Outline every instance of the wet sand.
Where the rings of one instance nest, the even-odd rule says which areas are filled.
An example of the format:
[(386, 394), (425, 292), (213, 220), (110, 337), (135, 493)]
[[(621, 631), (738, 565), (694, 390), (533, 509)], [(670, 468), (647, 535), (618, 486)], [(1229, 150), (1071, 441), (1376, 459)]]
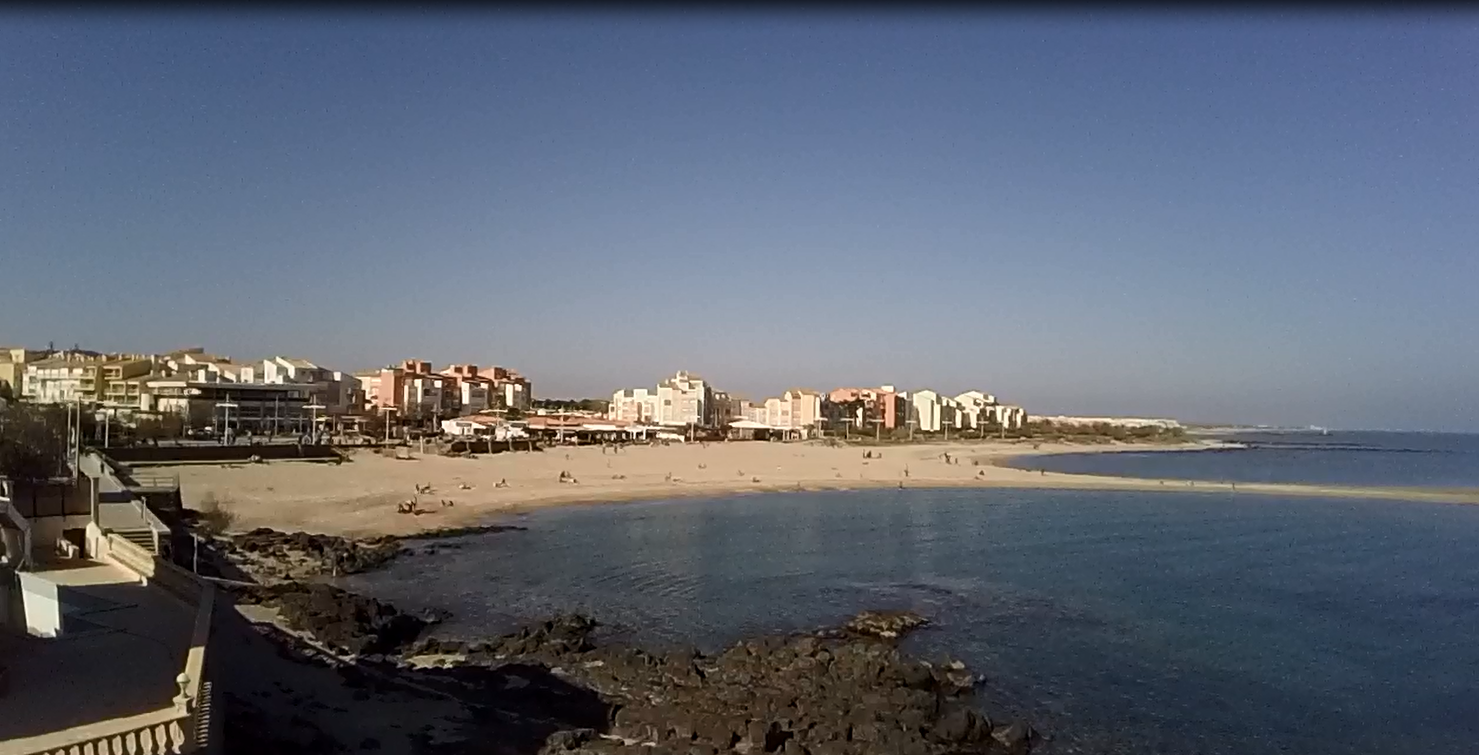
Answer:
[[(598, 447), (570, 447), (459, 458), (413, 453), (413, 460), (394, 459), (365, 451), (353, 452), (352, 462), (340, 465), (288, 462), (230, 467), (194, 465), (166, 468), (179, 475), (184, 504), (195, 508), (208, 493), (236, 517), (232, 529), (244, 530), (259, 526), (353, 536), (403, 535), (482, 522), (500, 515), (557, 505), (764, 492), (898, 487), (994, 487), (1244, 493), (1479, 503), (1479, 490), (1372, 488), (1278, 484), (1194, 482), (1046, 473), (1003, 466), (1010, 459), (1044, 454), (1218, 448), (1221, 442), (1201, 441), (1179, 445), (1151, 444), (1076, 445), (985, 442), (837, 448), (816, 443), (743, 442), (626, 447), (617, 454)], [(423, 514), (397, 514), (397, 504), (414, 499)], [(416, 494), (416, 485), (432, 485), (431, 493)], [(575, 482), (560, 482), (560, 472), (567, 472)]]

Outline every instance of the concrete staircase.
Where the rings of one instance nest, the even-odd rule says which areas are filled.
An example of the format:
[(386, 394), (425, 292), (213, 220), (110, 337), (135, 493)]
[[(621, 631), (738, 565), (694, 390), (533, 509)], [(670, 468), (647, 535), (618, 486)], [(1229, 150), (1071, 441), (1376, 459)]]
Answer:
[(153, 531), (145, 527), (140, 528), (118, 529), (112, 531), (117, 535), (139, 547), (153, 555), (159, 555), (158, 551), (155, 546)]

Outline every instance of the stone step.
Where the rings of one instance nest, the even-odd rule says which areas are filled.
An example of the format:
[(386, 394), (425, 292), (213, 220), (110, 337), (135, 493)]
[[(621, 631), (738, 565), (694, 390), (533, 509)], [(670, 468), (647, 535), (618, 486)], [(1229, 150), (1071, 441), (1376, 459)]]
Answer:
[(118, 535), (124, 539), (140, 547), (151, 554), (158, 555), (155, 546), (153, 532), (146, 528), (131, 529), (113, 530), (114, 534)]

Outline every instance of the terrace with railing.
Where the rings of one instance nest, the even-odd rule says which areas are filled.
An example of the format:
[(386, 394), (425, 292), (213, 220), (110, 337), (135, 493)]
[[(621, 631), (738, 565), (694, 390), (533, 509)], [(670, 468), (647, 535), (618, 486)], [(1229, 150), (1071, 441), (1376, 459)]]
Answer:
[[(34, 563), (6, 570), (7, 588), (24, 591), (28, 615), (33, 607), (50, 608), (49, 615), (25, 616), (30, 633), (0, 632), (0, 653), (6, 684), (0, 691), (0, 755), (155, 755), (214, 752), (219, 746), (219, 716), (213, 716), (210, 656), (217, 588), (158, 556), (136, 541), (106, 527), (99, 518), (87, 526), (87, 558), (55, 558), (36, 551)], [(129, 503), (114, 503), (124, 522), (153, 518)]]

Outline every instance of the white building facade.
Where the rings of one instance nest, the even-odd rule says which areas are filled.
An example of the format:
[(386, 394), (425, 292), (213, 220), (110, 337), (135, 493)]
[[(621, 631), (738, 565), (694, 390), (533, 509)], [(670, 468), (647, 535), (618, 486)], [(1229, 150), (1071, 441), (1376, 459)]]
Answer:
[(712, 388), (702, 378), (681, 370), (675, 376), (660, 383), (657, 388), (658, 408), (657, 423), (667, 425), (690, 425), (707, 426), (713, 424), (712, 409)]
[(644, 388), (633, 388), (614, 392), (608, 411), (608, 418), (615, 420), (636, 423), (653, 423), (657, 421), (659, 401), (657, 393)]

